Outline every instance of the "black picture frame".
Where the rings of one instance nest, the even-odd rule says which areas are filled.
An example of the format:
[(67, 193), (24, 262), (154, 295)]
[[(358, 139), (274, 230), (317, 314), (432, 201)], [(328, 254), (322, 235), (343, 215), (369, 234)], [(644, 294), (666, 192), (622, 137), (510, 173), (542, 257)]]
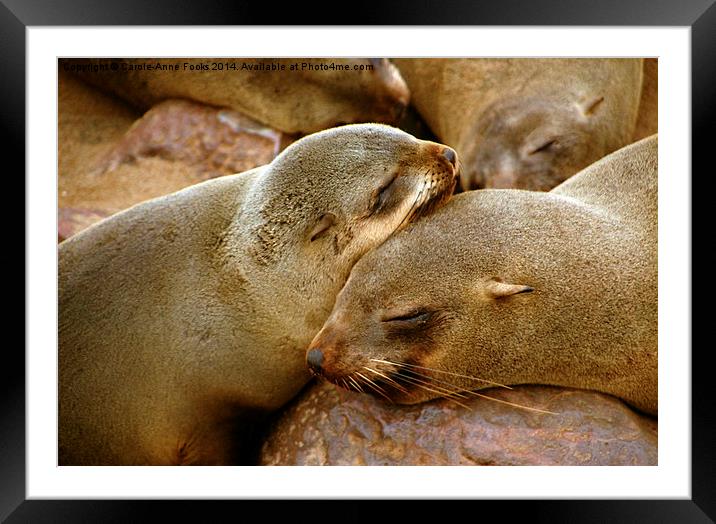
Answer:
[[(7, 284), (20, 286), (18, 274), (26, 275), (25, 230), (17, 227), (17, 216), (25, 217), (25, 180), (16, 174), (25, 171), (25, 53), (27, 26), (140, 25), (281, 25), (285, 24), (330, 25), (414, 25), (683, 26), (691, 28), (692, 76), (692, 194), (709, 198), (708, 178), (713, 176), (712, 139), (716, 117), (716, 7), (713, 0), (627, 0), (595, 2), (591, 0), (504, 0), (484, 2), (391, 1), (372, 4), (361, 2), (359, 9), (342, 9), (343, 15), (318, 7), (308, 9), (305, 1), (277, 8), (273, 3), (163, 0), (146, 3), (134, 0), (110, 3), (87, 0), (53, 1), (4, 0), (0, 4), (0, 96), (5, 174), (3, 184), (12, 201), (22, 202), (22, 211), (2, 205), (5, 248), (0, 256)], [(0, 355), (0, 520), (8, 522), (122, 522), (150, 520), (157, 517), (212, 522), (222, 513), (239, 519), (237, 504), (245, 511), (252, 511), (253, 501), (135, 501), (25, 500), (25, 355), (18, 342), (6, 343)], [(716, 441), (712, 391), (707, 387), (713, 374), (708, 362), (707, 346), (702, 343), (692, 353), (692, 497), (688, 500), (557, 500), (451, 502), (450, 514), (454, 517), (466, 510), (482, 519), (496, 513), (503, 522), (520, 518), (534, 522), (713, 522), (716, 518)], [(365, 520), (383, 512), (381, 501), (350, 501), (340, 511), (340, 520)], [(709, 283), (705, 267), (714, 267), (714, 255), (695, 258), (692, 253), (692, 282)], [(25, 325), (25, 294), (20, 308), (14, 301), (5, 314), (5, 327)], [(308, 516), (337, 516), (320, 501), (294, 501)], [(708, 219), (694, 220), (692, 199), (692, 224), (702, 226), (693, 230), (692, 239), (713, 238)], [(287, 503), (273, 503), (259, 508), (263, 520), (279, 518)], [(709, 307), (701, 309), (693, 306), (691, 325), (708, 325)], [(425, 514), (424, 501), (414, 501), (400, 509), (404, 520), (413, 512)], [(693, 176), (698, 169), (704, 177)], [(460, 507), (468, 503), (478, 508)]]

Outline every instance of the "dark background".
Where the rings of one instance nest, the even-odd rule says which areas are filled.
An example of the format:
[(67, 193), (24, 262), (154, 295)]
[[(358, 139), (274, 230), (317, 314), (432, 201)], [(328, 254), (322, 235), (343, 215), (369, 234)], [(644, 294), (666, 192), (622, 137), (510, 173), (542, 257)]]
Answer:
[[(711, 0), (611, 0), (600, 2), (590, 0), (408, 1), (343, 3), (314, 6), (305, 1), (280, 6), (272, 2), (154, 1), (125, 0), (121, 2), (4, 0), (0, 5), (0, 117), (5, 205), (1, 206), (4, 243), (0, 256), (6, 289), (25, 285), (25, 230), (18, 225), (25, 215), (24, 162), (25, 110), (25, 27), (41, 25), (266, 25), (298, 24), (315, 25), (531, 25), (690, 26), (692, 34), (692, 196), (709, 199), (714, 168), (712, 158), (716, 97), (716, 8)], [(303, 514), (312, 520), (321, 515), (338, 522), (374, 520), (397, 508), (401, 522), (410, 519), (413, 513), (441, 520), (463, 518), (539, 522), (661, 522), (670, 523), (713, 522), (716, 517), (716, 435), (709, 344), (701, 342), (692, 353), (692, 500), (594, 501), (452, 501), (440, 504), (417, 501), (387, 506), (383, 501), (352, 501), (341, 503), (318, 501), (271, 502), (233, 501), (25, 501), (25, 329), (17, 341), (7, 337), (0, 358), (0, 519), (7, 522), (128, 522), (164, 519), (213, 522), (222, 515), (231, 520), (273, 521), (289, 510), (291, 520)], [(710, 216), (692, 217), (692, 246), (702, 248), (701, 257), (692, 256), (692, 281), (709, 284), (708, 271), (716, 261), (709, 240), (713, 239)], [(20, 304), (7, 299), (3, 322), (6, 328), (24, 325), (25, 291), (23, 286)], [(692, 306), (693, 325), (709, 326), (711, 308)], [(709, 297), (709, 285), (699, 287), (699, 296)]]

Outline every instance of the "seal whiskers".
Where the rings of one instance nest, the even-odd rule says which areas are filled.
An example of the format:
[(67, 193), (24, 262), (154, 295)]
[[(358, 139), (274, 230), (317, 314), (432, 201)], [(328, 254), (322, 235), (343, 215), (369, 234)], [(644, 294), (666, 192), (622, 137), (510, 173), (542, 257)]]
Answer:
[(440, 398), (444, 398), (471, 411), (470, 407), (454, 399), (455, 396), (465, 399), (468, 398), (458, 393), (446, 389), (426, 381), (418, 379), (414, 377), (408, 377), (403, 374), (399, 374), (400, 379), (421, 389), (435, 394)]
[(358, 382), (351, 376), (352, 377), (348, 377), (349, 382), (356, 388), (356, 390), (362, 393), (364, 393), (364, 391)]
[(436, 393), (441, 397), (453, 400), (453, 397), (457, 397), (463, 399), (467, 399), (468, 397), (456, 391), (450, 390), (424, 379), (430, 377), (423, 377), (419, 375), (408, 375), (404, 374), (406, 370), (402, 370), (395, 374), (399, 379), (414, 385), (421, 387), (426, 390)]
[(405, 363), (401, 363), (393, 362), (385, 360), (377, 359), (371, 359), (372, 361), (389, 364), (397, 366), (403, 366), (446, 374), (462, 378), (466, 378), (479, 381), (490, 384), (496, 386), (508, 389), (513, 389), (506, 385), (499, 383), (476, 377), (452, 372), (440, 370), (441, 369), (432, 368)]
[(404, 388), (397, 382), (393, 379), (386, 375), (378, 371), (368, 367), (364, 366), (364, 370), (365, 369), (379, 376), (383, 379), (391, 383), (397, 389), (406, 394), (409, 392)]
[(500, 403), (526, 410), (546, 414), (559, 415), (559, 413), (549, 411), (513, 403), (492, 397), (472, 391), (468, 391), (473, 395)]
[(384, 390), (373, 381), (364, 375), (359, 372), (354, 373), (359, 377), (372, 389), (388, 400), (389, 402), (393, 403), (392, 399), (386, 394)]
[[(370, 359), (374, 361), (393, 365), (401, 369), (400, 376), (402, 380), (407, 377), (402, 373), (410, 373), (413, 380), (427, 379), (421, 382), (428, 383), (434, 387), (449, 391), (451, 395), (458, 395), (462, 398), (468, 398), (461, 393), (463, 393), (491, 400), (515, 407), (531, 411), (547, 414), (558, 415), (558, 413), (522, 405), (499, 399), (457, 386), (455, 384), (421, 373), (410, 368), (424, 369), (432, 371), (441, 371), (431, 368), (404, 363), (400, 363), (377, 359)], [(514, 389), (504, 385), (465, 375), (448, 372), (444, 372), (452, 375), (490, 383), (508, 389)], [(438, 386), (435, 382), (454, 388), (450, 390), (444, 387)]]

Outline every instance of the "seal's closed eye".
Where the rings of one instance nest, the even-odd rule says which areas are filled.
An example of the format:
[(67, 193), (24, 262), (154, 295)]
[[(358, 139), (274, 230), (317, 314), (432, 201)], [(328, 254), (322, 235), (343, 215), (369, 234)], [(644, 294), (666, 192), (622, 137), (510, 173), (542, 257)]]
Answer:
[(389, 179), (373, 193), (369, 207), (369, 213), (375, 213), (381, 209), (389, 199), (390, 195), (392, 192), (393, 184), (398, 177), (398, 172), (395, 172), (390, 179)]
[(387, 312), (383, 317), (381, 322), (405, 323), (422, 324), (430, 318), (432, 314), (430, 311), (419, 309), (413, 309), (409, 310), (395, 310)]
[(544, 142), (539, 146), (532, 149), (529, 153), (529, 155), (533, 155), (541, 152), (545, 152), (553, 148), (553, 146), (557, 144), (557, 140), (555, 137)]

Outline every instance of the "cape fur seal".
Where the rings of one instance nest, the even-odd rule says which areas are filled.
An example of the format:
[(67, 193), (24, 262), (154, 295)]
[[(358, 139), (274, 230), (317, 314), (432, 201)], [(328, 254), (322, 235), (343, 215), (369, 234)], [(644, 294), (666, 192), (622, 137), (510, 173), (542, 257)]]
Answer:
[(169, 98), (186, 98), (212, 105), (232, 108), (260, 122), (288, 133), (307, 134), (341, 124), (365, 122), (397, 123), (409, 101), (410, 93), (397, 68), (386, 59), (334, 58), (152, 58), (96, 59), (61, 59), (60, 68), (80, 74), (86, 81), (110, 91), (143, 109)]
[(274, 410), (293, 397), (310, 378), (304, 358), (306, 348), (323, 323), (356, 260), (400, 228), (448, 200), (457, 181), (456, 152), (443, 145), (417, 139), (397, 129), (381, 125), (357, 124), (326, 130), (293, 143), (269, 164), (240, 174), (219, 178), (134, 206), (72, 237), (59, 245), (59, 464), (224, 464), (233, 462), (240, 421), (255, 410)]
[(312, 370), (336, 384), (355, 390), (357, 385), (401, 403), (413, 403), (466, 390), (478, 389), (498, 384), (541, 384), (591, 389), (617, 396), (647, 413), (657, 413), (657, 139), (656, 135), (612, 153), (548, 193), (516, 190), (484, 190), (460, 194), (430, 217), (395, 235), (356, 264), (327, 321), (307, 350), (307, 361)]
[(463, 164), (461, 186), (464, 190), (483, 188), (518, 188), (547, 191), (605, 155), (631, 142), (636, 123), (642, 83), (642, 59), (520, 58), (394, 59), (410, 89), (412, 102), (440, 140), (458, 150)]

